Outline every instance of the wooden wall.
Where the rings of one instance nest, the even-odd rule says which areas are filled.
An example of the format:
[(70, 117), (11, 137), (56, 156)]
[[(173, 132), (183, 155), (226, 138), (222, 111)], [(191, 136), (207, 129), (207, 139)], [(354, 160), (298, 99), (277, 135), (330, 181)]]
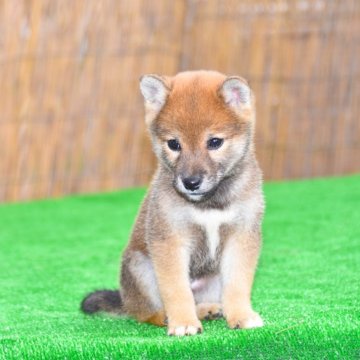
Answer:
[(185, 69), (214, 69), (230, 74), (239, 74), (249, 80), (257, 96), (257, 151), (266, 179), (302, 178), (360, 172), (360, 0), (254, 0), (250, 1), (182, 0), (105, 0), (101, 1), (83, 0), (0, 0), (0, 202), (59, 196), (71, 193), (100, 191), (149, 183), (155, 164), (143, 122), (142, 100), (138, 90), (138, 77), (145, 73), (173, 74)]

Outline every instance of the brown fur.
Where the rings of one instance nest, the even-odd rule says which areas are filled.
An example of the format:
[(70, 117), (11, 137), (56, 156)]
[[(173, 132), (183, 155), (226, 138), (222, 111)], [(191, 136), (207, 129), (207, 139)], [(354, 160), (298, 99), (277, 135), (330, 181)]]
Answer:
[[(159, 166), (136, 221), (131, 239), (123, 256), (121, 278), (121, 312), (132, 316), (139, 320), (161, 326), (167, 323), (169, 335), (190, 335), (203, 331), (199, 319), (217, 318), (224, 313), (230, 328), (243, 328), (263, 325), (261, 319), (252, 309), (250, 300), (252, 283), (261, 245), (261, 223), (263, 211), (262, 178), (254, 155), (253, 136), (255, 121), (254, 98), (245, 80), (237, 77), (229, 78), (217, 72), (198, 71), (181, 73), (172, 78), (152, 75), (141, 78), (141, 88), (145, 99), (146, 117), (155, 152), (159, 159)], [(186, 190), (182, 183), (183, 179), (195, 174), (202, 177), (199, 193)], [(208, 149), (207, 141), (214, 137), (225, 139), (220, 149)], [(180, 151), (170, 150), (167, 141), (176, 138), (182, 146)]]

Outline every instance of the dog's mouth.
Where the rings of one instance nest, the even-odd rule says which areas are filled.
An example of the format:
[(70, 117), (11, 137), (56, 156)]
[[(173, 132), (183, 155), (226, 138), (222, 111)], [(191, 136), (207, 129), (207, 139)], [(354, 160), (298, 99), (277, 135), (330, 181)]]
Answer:
[(193, 192), (188, 192), (184, 194), (184, 195), (193, 200), (200, 200), (208, 194), (208, 192), (203, 192), (199, 193)]
[(210, 198), (215, 192), (217, 188), (217, 186), (214, 187), (207, 191), (182, 191), (176, 187), (175, 188), (179, 195), (192, 202), (199, 202), (204, 201)]
[(192, 191), (184, 193), (189, 196), (203, 196), (208, 194), (210, 192), (190, 192)]
[(203, 184), (198, 189), (194, 190), (189, 190), (185, 188), (183, 184), (178, 177), (173, 180), (173, 186), (178, 194), (187, 200), (193, 202), (199, 202), (204, 201), (208, 199), (213, 196), (219, 186), (219, 182), (215, 183), (215, 185), (213, 181), (205, 180)]
[(199, 193), (189, 192), (185, 192), (187, 193), (181, 193), (181, 195), (189, 201), (194, 202), (200, 202), (204, 200), (208, 197), (208, 193), (203, 192)]

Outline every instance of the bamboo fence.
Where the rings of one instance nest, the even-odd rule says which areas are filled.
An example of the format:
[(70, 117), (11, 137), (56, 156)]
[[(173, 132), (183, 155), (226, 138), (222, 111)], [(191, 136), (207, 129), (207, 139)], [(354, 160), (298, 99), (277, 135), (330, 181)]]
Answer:
[(257, 97), (257, 152), (266, 179), (306, 178), (360, 172), (360, 0), (278, 0), (226, 1), (176, 0), (172, 1), (118, 0), (91, 1), (87, 0), (0, 0), (0, 201), (11, 201), (60, 196), (71, 193), (100, 191), (147, 184), (156, 164), (144, 125), (142, 100), (138, 88), (138, 78), (145, 73), (173, 74), (186, 69), (214, 69), (232, 75), (237, 74), (249, 79)]

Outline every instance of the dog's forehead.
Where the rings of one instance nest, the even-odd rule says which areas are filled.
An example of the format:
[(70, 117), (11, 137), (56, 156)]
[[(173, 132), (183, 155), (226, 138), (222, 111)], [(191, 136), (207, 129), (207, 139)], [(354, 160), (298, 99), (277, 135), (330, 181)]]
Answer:
[(218, 92), (222, 84), (226, 78), (224, 75), (216, 72), (208, 72), (205, 71), (201, 72), (189, 72), (181, 73), (174, 77), (172, 81), (171, 92), (170, 90), (168, 101), (181, 109), (191, 111), (199, 111), (208, 109), (218, 105), (220, 100)]
[(204, 133), (214, 133), (232, 131), (238, 120), (225, 104), (219, 93), (219, 89), (226, 77), (218, 73), (210, 73), (205, 72), (202, 74), (188, 74), (182, 75), (179, 79), (175, 77), (172, 84), (172, 88), (170, 92), (165, 106), (160, 117), (159, 122), (166, 130), (178, 132), (184, 135), (189, 140), (199, 138)]

